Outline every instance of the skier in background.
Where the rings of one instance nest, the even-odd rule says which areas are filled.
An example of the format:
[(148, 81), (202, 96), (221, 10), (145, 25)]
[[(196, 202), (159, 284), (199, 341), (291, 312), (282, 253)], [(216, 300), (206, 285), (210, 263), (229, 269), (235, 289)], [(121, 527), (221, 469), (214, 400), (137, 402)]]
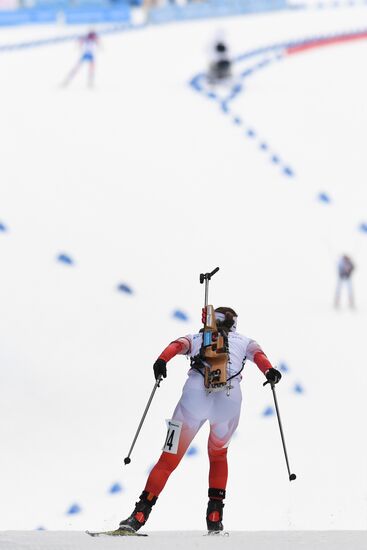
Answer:
[(225, 81), (231, 77), (231, 61), (229, 55), (228, 48), (224, 40), (219, 37), (215, 42), (212, 50), (210, 63), (209, 68), (208, 78), (209, 82), (213, 84)]
[(95, 64), (95, 54), (96, 50), (99, 45), (99, 41), (98, 36), (95, 31), (91, 30), (84, 36), (79, 39), (79, 45), (81, 49), (81, 55), (77, 63), (70, 72), (66, 78), (63, 83), (63, 87), (68, 86), (80, 69), (84, 63), (88, 63), (88, 72), (87, 81), (88, 87), (92, 88), (94, 86)]
[(273, 367), (257, 342), (236, 332), (237, 313), (229, 307), (218, 307), (215, 311), (218, 333), (224, 334), (228, 355), (227, 368), (227, 381), (230, 385), (222, 390), (211, 392), (205, 388), (199, 356), (203, 340), (202, 332), (181, 337), (171, 343), (160, 355), (153, 365), (155, 379), (167, 376), (166, 363), (179, 353), (191, 357), (191, 365), (181, 398), (176, 406), (171, 422), (178, 426), (182, 425), (176, 440), (167, 438), (163, 451), (158, 461), (151, 471), (143, 491), (131, 514), (127, 519), (120, 522), (119, 529), (136, 532), (146, 523), (152, 508), (155, 504), (169, 477), (178, 465), (198, 431), (207, 420), (211, 423), (208, 441), (208, 450), (210, 466), (209, 475), (208, 503), (206, 514), (206, 521), (209, 534), (218, 533), (223, 530), (222, 518), (228, 473), (227, 458), (227, 451), (230, 440), (238, 425), (242, 398), (240, 384), (242, 378), (241, 374), (246, 358), (254, 362), (263, 373), (269, 382), (276, 384), (281, 378), (281, 373)]
[(340, 304), (341, 293), (344, 286), (348, 290), (349, 307), (353, 309), (355, 307), (353, 290), (351, 278), (353, 273), (355, 269), (355, 266), (351, 259), (348, 255), (343, 255), (340, 259), (338, 263), (338, 277), (334, 304), (335, 308), (338, 308)]

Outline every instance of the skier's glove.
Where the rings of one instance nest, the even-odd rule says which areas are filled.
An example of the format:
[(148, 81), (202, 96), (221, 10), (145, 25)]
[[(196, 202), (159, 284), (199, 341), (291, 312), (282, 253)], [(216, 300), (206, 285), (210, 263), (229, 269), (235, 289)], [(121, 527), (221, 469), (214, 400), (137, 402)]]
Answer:
[(158, 359), (157, 359), (153, 366), (154, 374), (156, 380), (160, 377), (166, 378), (167, 376), (167, 372), (166, 363), (167, 362), (160, 358)]
[(270, 382), (272, 384), (277, 384), (280, 380), (282, 376), (280, 372), (276, 369), (275, 368), (271, 368), (267, 371), (266, 371), (265, 375), (269, 383)]

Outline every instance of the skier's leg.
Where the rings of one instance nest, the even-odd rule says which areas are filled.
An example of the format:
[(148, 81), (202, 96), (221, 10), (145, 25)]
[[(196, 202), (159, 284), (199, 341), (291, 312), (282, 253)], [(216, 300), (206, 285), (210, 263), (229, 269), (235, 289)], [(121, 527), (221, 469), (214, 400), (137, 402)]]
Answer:
[(347, 281), (348, 289), (349, 301), (349, 305), (351, 309), (354, 309), (355, 306), (353, 289), (351, 280), (350, 277)]
[(67, 76), (62, 84), (63, 87), (66, 87), (72, 80), (73, 79), (80, 68), (81, 64), (81, 61), (79, 61), (73, 68)]
[(145, 486), (145, 491), (153, 494), (158, 497), (165, 485), (169, 477), (179, 464), (196, 434), (204, 422), (204, 420), (194, 418), (180, 402), (173, 416), (173, 420), (178, 420), (182, 422), (182, 426), (176, 455), (163, 451), (158, 461), (151, 471)]
[[(125, 529), (130, 529), (137, 531), (141, 526), (145, 524), (152, 508), (171, 474), (178, 465), (185, 453), (195, 435), (207, 418), (208, 406), (209, 405), (203, 385), (200, 379), (200, 390), (195, 389), (195, 385), (196, 381), (194, 380), (192, 385), (191, 381), (185, 387), (181, 398), (174, 412), (172, 419), (178, 421), (182, 422), (182, 426), (176, 454), (165, 452), (162, 453), (160, 458), (151, 471), (144, 490), (131, 515), (125, 520), (120, 523), (120, 528)], [(189, 385), (194, 386), (193, 390)]]
[(93, 60), (89, 62), (88, 75), (88, 87), (90, 88), (94, 87), (94, 80), (95, 68), (95, 64), (94, 60)]
[(334, 307), (337, 308), (339, 307), (340, 303), (340, 297), (341, 293), (342, 281), (340, 278), (338, 278), (335, 295), (334, 302)]
[(206, 516), (207, 524), (208, 531), (219, 531), (223, 530), (223, 526), (222, 522), (224, 505), (223, 501), (226, 495), (226, 488), (228, 476), (227, 451), (230, 440), (238, 425), (240, 414), (242, 396), (239, 384), (236, 381), (229, 397), (224, 391), (217, 395), (217, 400), (213, 414), (210, 420), (210, 430), (208, 442), (208, 452), (210, 465), (209, 472), (209, 484), (208, 495), (209, 499)]

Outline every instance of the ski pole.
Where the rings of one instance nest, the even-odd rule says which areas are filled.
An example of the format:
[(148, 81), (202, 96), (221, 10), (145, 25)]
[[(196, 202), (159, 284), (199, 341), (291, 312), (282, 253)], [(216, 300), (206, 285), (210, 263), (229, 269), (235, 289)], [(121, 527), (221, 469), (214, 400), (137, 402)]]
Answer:
[(270, 383), (273, 394), (274, 400), (277, 416), (283, 447), (286, 463), (289, 476), (289, 480), (291, 481), (296, 479), (296, 475), (295, 474), (290, 472), (290, 468), (285, 442), (279, 411), (277, 399), (275, 389), (275, 384), (274, 384), (269, 381), (267, 381), (263, 383), (263, 387), (264, 386), (269, 383)]
[(142, 417), (135, 435), (131, 446), (129, 452), (127, 456), (124, 460), (124, 464), (126, 465), (130, 463), (131, 461), (130, 456), (134, 447), (142, 426), (155, 393), (157, 389), (160, 385), (160, 383), (162, 380), (162, 376), (159, 376), (155, 383), (154, 387), (152, 391)]

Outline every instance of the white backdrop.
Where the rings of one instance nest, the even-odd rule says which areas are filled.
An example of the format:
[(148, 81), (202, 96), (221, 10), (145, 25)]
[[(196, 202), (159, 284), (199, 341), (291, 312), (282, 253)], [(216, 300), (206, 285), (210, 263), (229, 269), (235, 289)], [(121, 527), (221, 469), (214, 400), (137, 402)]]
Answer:
[[(218, 103), (195, 92), (188, 84), (193, 76), (207, 68), (207, 46), (219, 28), (227, 35), (233, 56), (277, 42), (367, 27), (367, 8), (354, 8), (265, 15), (171, 25), (102, 37), (94, 90), (87, 89), (83, 72), (66, 90), (58, 86), (79, 55), (74, 42), (1, 54), (0, 148), (1, 152), (0, 249), (1, 273), (0, 296), (0, 417), (1, 529), (111, 529), (130, 512), (145, 483), (147, 472), (159, 455), (165, 433), (165, 419), (170, 417), (189, 367), (181, 356), (170, 363), (168, 377), (157, 393), (128, 467), (122, 465), (153, 385), (152, 364), (162, 349), (175, 337), (199, 329), (203, 294), (198, 274), (220, 265), (209, 292), (214, 305), (229, 305), (239, 312), (239, 331), (259, 340), (272, 362), (288, 366), (277, 392), (295, 481), (289, 484), (276, 418), (262, 414), (272, 404), (271, 393), (255, 365), (247, 364), (243, 383), (244, 401), (242, 420), (229, 452), (230, 474), (224, 524), (229, 529), (366, 529), (367, 511), (366, 446), (364, 435), (366, 372), (363, 341), (367, 317), (366, 262), (366, 235), (357, 229), (367, 218), (365, 205), (366, 41), (336, 45), (293, 56), (253, 75), (231, 106), (294, 169), (295, 177), (287, 177), (243, 130), (220, 111)], [(185, 458), (168, 483), (147, 525), (148, 530), (204, 529), (207, 487), (206, 428), (194, 442), (197, 453)], [(332, 310), (338, 254), (349, 252), (358, 264), (355, 279), (357, 310)], [(2, 30), (2, 44), (76, 31), (75, 29), (35, 28)], [(75, 264), (66, 265), (56, 261), (60, 253), (69, 254)], [(171, 317), (177, 308), (189, 315), (187, 323)], [(333, 200), (327, 205), (317, 199), (319, 192), (328, 193)], [(115, 290), (120, 282), (131, 286), (131, 295)], [(113, 495), (108, 490), (117, 482), (124, 490)], [(74, 503), (81, 512), (66, 514)]]

